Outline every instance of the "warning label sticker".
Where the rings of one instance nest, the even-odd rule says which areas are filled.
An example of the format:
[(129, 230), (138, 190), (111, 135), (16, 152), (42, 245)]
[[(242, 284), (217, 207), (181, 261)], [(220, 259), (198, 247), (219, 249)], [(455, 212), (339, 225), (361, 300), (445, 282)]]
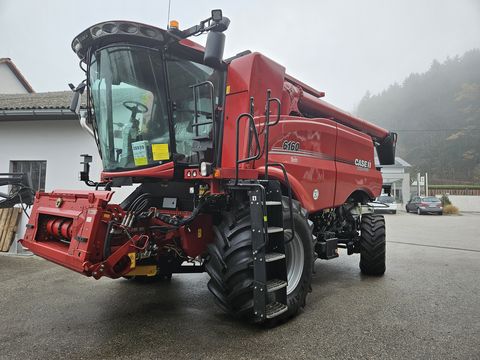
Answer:
[(133, 156), (135, 165), (138, 166), (147, 165), (148, 163), (148, 158), (147, 151), (148, 141), (138, 141), (132, 143)]
[(170, 158), (169, 151), (169, 147), (168, 143), (164, 143), (160, 144), (152, 144), (152, 151), (153, 159), (154, 161), (167, 160)]

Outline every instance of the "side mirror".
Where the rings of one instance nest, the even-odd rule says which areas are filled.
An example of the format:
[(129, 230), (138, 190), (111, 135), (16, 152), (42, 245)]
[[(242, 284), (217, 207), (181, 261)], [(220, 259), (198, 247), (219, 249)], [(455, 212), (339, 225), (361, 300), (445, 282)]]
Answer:
[(215, 68), (219, 68), (222, 64), (225, 42), (225, 35), (221, 32), (210, 31), (208, 34), (207, 39), (204, 56), (204, 63), (208, 66)]
[(214, 68), (220, 67), (222, 62), (225, 44), (225, 36), (223, 33), (228, 27), (230, 23), (229, 18), (223, 17), (222, 10), (216, 9), (211, 11), (211, 21), (208, 27), (209, 32), (207, 38), (204, 56), (204, 60), (205, 64)]
[(397, 140), (398, 136), (397, 133), (391, 132), (381, 143), (376, 145), (377, 154), (381, 165), (395, 165), (395, 157)]
[(78, 115), (80, 115), (81, 97), (86, 87), (86, 80), (84, 80), (75, 88), (74, 84), (69, 84), (69, 86), (74, 93), (71, 102), (69, 109)]

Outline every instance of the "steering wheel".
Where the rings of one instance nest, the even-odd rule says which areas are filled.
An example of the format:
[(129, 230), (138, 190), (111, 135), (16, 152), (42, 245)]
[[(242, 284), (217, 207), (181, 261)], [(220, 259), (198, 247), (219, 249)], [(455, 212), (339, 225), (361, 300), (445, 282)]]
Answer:
[(145, 113), (148, 111), (148, 107), (145, 105), (139, 102), (135, 101), (124, 101), (123, 103), (124, 107), (125, 107), (131, 111), (134, 116), (139, 113)]

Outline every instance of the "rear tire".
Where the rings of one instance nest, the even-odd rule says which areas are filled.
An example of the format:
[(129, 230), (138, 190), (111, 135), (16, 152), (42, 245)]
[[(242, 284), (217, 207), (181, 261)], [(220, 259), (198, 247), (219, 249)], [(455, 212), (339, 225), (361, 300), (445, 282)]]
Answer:
[[(243, 206), (223, 214), (223, 220), (219, 225), (214, 227), (214, 233), (215, 241), (208, 246), (209, 254), (206, 270), (210, 277), (208, 288), (212, 293), (217, 304), (225, 311), (235, 317), (249, 320), (253, 318), (253, 266), (250, 213), (248, 207)], [(287, 286), (287, 299), (288, 311), (277, 317), (266, 322), (267, 325), (273, 325), (296, 315), (300, 309), (305, 306), (306, 295), (310, 290), (314, 258), (312, 233), (305, 216), (298, 202), (294, 201), (293, 208), (293, 217), (295, 224), (295, 237), (292, 242), (286, 245), (287, 267), (290, 271), (287, 275), (295, 287)], [(289, 227), (290, 221), (288, 202), (282, 201), (285, 228)], [(290, 251), (296, 251), (295, 249), (303, 249), (303, 256), (288, 255)]]
[(386, 269), (386, 248), (385, 225), (384, 217), (380, 215), (368, 214), (362, 216), (361, 223), (360, 252), (360, 261), (359, 265), (362, 273), (367, 275), (380, 276), (384, 274)]

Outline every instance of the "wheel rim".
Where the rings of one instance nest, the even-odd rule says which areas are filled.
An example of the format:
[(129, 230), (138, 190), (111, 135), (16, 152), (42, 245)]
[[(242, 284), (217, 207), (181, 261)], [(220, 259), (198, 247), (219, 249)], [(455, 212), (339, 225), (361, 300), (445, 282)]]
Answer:
[(419, 208), (417, 208), (417, 213), (419, 216), (421, 212)]
[[(304, 265), (305, 256), (302, 242), (297, 232), (295, 234), (294, 239), (285, 245), (285, 249), (287, 265), (287, 296), (291, 293), (296, 289), (300, 282), (302, 277)], [(291, 233), (290, 231), (285, 231), (285, 237), (288, 239)]]

